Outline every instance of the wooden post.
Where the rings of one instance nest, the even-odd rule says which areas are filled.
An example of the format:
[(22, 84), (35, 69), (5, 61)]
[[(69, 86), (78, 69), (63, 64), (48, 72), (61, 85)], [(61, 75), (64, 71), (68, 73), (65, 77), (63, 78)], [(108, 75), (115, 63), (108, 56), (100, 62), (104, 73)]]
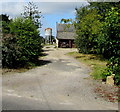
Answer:
[(69, 42), (69, 47), (72, 48), (72, 43), (70, 39)]

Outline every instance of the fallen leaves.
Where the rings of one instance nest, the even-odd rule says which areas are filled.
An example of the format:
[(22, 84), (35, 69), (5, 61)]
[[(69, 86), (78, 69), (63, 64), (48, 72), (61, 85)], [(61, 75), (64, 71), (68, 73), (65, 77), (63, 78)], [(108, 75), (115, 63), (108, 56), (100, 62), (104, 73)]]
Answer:
[(119, 87), (110, 86), (112, 87), (105, 86), (107, 87), (103, 86), (105, 87), (101, 86), (97, 86), (95, 89), (95, 93), (96, 93), (101, 97), (110, 102), (117, 102), (118, 101), (118, 97), (120, 97), (119, 90), (118, 92), (119, 88)]

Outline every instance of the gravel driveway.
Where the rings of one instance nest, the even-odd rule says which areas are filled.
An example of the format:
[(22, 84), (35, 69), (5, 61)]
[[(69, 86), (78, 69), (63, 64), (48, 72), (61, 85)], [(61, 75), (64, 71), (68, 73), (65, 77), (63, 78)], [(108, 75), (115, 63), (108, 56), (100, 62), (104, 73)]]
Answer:
[(43, 61), (41, 61), (45, 64), (36, 68), (35, 68), (23, 73), (17, 73), (5, 75), (3, 75), (3, 110), (34, 110), (116, 110), (118, 109), (118, 105), (119, 104), (115, 103), (108, 102), (101, 98), (97, 98), (96, 94), (94, 92), (93, 84), (91, 79), (89, 77), (89, 73), (90, 71), (88, 67), (78, 62), (74, 59), (66, 55), (65, 54), (72, 51), (76, 51), (76, 49), (63, 49), (61, 48), (59, 49), (52, 46), (50, 48), (48, 47), (44, 48), (46, 55), (43, 59)]

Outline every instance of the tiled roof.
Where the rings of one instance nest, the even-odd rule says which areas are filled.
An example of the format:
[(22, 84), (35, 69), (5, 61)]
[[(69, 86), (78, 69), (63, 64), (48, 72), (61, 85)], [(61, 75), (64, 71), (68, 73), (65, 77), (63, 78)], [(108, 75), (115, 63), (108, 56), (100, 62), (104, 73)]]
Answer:
[(69, 32), (73, 32), (74, 30), (74, 26), (71, 24), (57, 24), (57, 31), (59, 32), (64, 31)]
[(75, 33), (73, 32), (58, 32), (57, 35), (57, 39), (75, 39)]
[(75, 39), (74, 26), (71, 24), (67, 25), (69, 24), (57, 24), (57, 39)]

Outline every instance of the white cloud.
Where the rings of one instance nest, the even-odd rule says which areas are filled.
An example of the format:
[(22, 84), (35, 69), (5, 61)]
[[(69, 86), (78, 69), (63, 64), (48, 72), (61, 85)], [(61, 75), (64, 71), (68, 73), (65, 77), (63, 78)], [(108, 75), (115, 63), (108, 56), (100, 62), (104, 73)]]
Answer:
[[(48, 3), (44, 2), (35, 2), (35, 3), (38, 7), (39, 9), (42, 13), (42, 15), (47, 14), (61, 14), (66, 12), (67, 13), (73, 13), (73, 9), (75, 9), (75, 7), (79, 7), (83, 5), (81, 4), (85, 4), (87, 2), (79, 2), (81, 3), (74, 2), (70, 3), (72, 2), (58, 2), (60, 3), (56, 2), (46, 2)], [(24, 10), (24, 6), (27, 5), (27, 2), (3, 2), (2, 4), (1, 2), (2, 8), (2, 12), (0, 13), (4, 13), (10, 15), (11, 17), (20, 16), (20, 15)]]
[(20, 16), (21, 12), (23, 11), (24, 7), (23, 7), (25, 3), (23, 2), (5, 2), (7, 3), (4, 2), (2, 3), (1, 4), (2, 8), (2, 12), (0, 12), (1, 13), (10, 15), (11, 17)]
[(1, 0), (0, 2), (27, 2), (31, 1), (36, 2), (83, 2), (88, 0)]
[[(48, 3), (39, 3), (39, 10), (44, 14), (48, 14), (55, 13), (59, 14), (67, 12), (66, 13), (72, 12), (73, 9), (79, 5), (75, 2), (72, 3), (64, 2), (65, 3), (61, 2), (63, 3), (59, 2), (60, 3), (56, 2), (58, 3), (52, 2)], [(83, 4), (81, 3), (80, 3), (79, 6)]]
[(119, 2), (119, 0), (1, 0), (0, 2), (27, 2), (31, 1), (36, 2), (89, 2), (87, 1), (92, 2)]
[(1, 0), (0, 2), (2, 3), (11, 2), (25, 2), (27, 0)]

